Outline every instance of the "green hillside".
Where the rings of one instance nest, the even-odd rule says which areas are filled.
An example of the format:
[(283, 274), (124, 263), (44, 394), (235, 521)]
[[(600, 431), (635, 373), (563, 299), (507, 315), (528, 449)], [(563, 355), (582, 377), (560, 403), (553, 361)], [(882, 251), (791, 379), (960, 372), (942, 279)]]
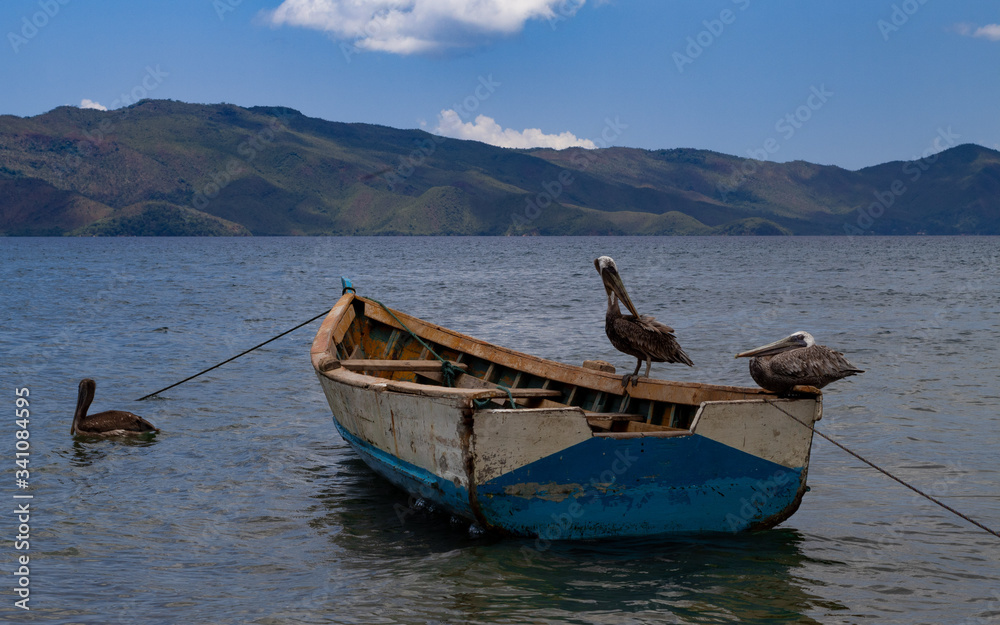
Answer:
[(368, 124), (345, 124), (309, 118), (289, 108), (191, 104), (149, 99), (124, 109), (106, 112), (65, 106), (32, 118), (0, 116), (0, 235), (290, 235), (415, 234), (505, 235), (616, 234), (672, 235), (823, 234), (1000, 234), (1000, 153), (974, 145), (960, 145), (922, 161), (888, 163), (856, 171), (801, 162), (777, 164), (693, 149), (514, 150)]

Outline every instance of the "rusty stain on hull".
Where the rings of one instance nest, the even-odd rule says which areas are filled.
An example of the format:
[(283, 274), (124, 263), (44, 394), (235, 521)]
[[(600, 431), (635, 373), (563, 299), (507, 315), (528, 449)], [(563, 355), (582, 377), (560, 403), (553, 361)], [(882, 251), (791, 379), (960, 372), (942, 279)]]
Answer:
[(580, 498), (586, 494), (586, 488), (580, 484), (561, 484), (553, 482), (544, 484), (529, 482), (505, 486), (503, 491), (509, 495), (526, 499), (532, 499), (537, 498), (557, 502), (561, 502), (570, 497)]

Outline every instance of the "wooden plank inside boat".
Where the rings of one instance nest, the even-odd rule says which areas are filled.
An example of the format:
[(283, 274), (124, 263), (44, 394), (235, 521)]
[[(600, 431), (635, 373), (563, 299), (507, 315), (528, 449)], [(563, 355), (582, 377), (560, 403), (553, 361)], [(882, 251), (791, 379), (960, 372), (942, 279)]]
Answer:
[[(354, 371), (441, 371), (442, 362), (435, 360), (386, 360), (364, 359), (341, 360), (338, 365)], [(451, 362), (452, 365), (462, 369), (467, 369), (467, 365), (461, 363)]]
[[(405, 323), (409, 330), (418, 334), (425, 340), (493, 362), (501, 362), (513, 370), (555, 380), (572, 385), (578, 385), (620, 396), (622, 389), (620, 376), (597, 370), (550, 361), (484, 342), (426, 321), (394, 311), (397, 317)], [(629, 394), (638, 399), (649, 399), (696, 406), (705, 401), (725, 401), (757, 398), (773, 394), (758, 388), (738, 387), (658, 380), (641, 379), (638, 386), (629, 389)], [(359, 297), (365, 303), (364, 312), (365, 316), (379, 323), (405, 330), (402, 325), (378, 305)]]

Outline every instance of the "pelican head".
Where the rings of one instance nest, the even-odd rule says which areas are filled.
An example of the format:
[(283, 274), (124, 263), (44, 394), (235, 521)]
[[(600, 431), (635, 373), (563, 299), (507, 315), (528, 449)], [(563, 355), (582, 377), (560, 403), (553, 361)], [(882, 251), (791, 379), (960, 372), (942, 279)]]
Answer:
[(795, 349), (810, 347), (816, 344), (813, 337), (810, 333), (803, 331), (797, 331), (787, 337), (757, 348), (737, 354), (736, 358), (744, 357), (765, 356), (772, 355)]
[(614, 261), (610, 256), (602, 256), (594, 260), (595, 267), (600, 275), (607, 293), (609, 304), (610, 306), (615, 296), (624, 303), (629, 312), (636, 317), (640, 316), (632, 302), (624, 286)]

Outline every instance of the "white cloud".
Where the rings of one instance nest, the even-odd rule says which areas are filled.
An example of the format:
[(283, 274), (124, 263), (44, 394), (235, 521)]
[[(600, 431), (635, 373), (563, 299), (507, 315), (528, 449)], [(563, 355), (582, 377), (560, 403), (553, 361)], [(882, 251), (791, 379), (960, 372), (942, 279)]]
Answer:
[(995, 41), (1000, 41), (1000, 24), (987, 24), (987, 25), (977, 28), (972, 35), (974, 37), (986, 38)]
[(554, 27), (559, 22), (573, 16), (586, 0), (284, 0), (278, 8), (265, 14), (272, 24), (297, 26), (322, 30), (341, 40), (350, 41), (360, 49), (405, 54), (440, 51), (451, 48), (466, 48), (484, 44), (492, 37), (510, 35), (520, 32), (528, 20), (545, 19)]
[(568, 131), (558, 134), (546, 134), (536, 127), (519, 131), (512, 129), (504, 129), (492, 118), (482, 115), (477, 116), (474, 122), (463, 122), (456, 111), (450, 109), (441, 111), (434, 133), (452, 138), (474, 140), (501, 147), (518, 148), (544, 147), (558, 149), (573, 147), (581, 147), (593, 150), (597, 145), (589, 139), (580, 139)]
[(79, 106), (84, 109), (94, 109), (104, 111), (108, 111), (107, 107), (95, 101), (89, 100), (91, 99), (83, 98)]
[(994, 41), (1000, 41), (1000, 24), (989, 24), (979, 27), (973, 24), (965, 23), (954, 24), (953, 30), (959, 34), (965, 36), (988, 39)]

